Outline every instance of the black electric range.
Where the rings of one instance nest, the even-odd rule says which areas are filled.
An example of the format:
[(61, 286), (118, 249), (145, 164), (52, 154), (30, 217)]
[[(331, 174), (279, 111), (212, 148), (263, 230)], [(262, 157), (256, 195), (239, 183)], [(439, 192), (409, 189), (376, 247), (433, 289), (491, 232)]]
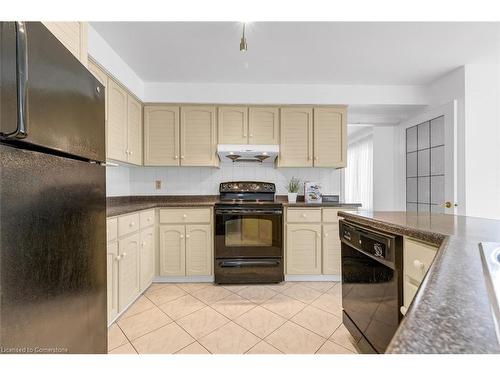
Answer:
[(220, 202), (215, 205), (215, 263), (214, 270), (216, 283), (276, 283), (284, 280), (283, 254), (283, 208), (281, 204), (275, 202), (276, 184), (265, 182), (243, 181), (223, 182), (219, 186)]

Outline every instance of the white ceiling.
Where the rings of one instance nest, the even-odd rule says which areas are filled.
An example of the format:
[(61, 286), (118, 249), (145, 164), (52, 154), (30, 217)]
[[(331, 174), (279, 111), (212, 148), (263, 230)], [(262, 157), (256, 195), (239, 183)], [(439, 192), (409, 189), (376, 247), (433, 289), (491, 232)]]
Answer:
[(145, 82), (274, 83), (372, 84), (377, 85), (416, 85), (427, 84), (438, 77), (464, 64), (489, 59), (499, 52), (499, 23), (420, 23), (260, 22), (247, 24), (248, 53), (240, 53), (241, 24), (237, 22), (91, 22), (94, 28)]

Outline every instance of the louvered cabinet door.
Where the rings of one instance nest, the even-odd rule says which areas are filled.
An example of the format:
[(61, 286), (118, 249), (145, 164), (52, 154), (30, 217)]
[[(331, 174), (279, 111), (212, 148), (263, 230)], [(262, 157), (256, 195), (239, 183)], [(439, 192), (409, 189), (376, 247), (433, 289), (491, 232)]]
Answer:
[(338, 168), (346, 166), (347, 135), (346, 110), (343, 108), (323, 108), (314, 108), (314, 167), (333, 167)]
[(218, 144), (248, 144), (248, 107), (223, 106), (218, 108)]
[(186, 274), (185, 269), (185, 225), (160, 225), (160, 274), (163, 276), (183, 276)]
[(322, 233), (323, 237), (322, 242), (322, 262), (323, 274), (328, 275), (341, 275), (341, 244), (339, 236), (339, 228), (338, 223), (334, 223), (330, 224), (324, 224), (322, 227)]
[(179, 148), (180, 144), (179, 133), (179, 107), (175, 106), (146, 106), (144, 109), (144, 165), (149, 166), (178, 166), (180, 162)]
[(119, 241), (119, 264), (118, 268), (119, 312), (123, 311), (140, 293), (139, 261), (139, 244), (140, 240), (139, 233), (137, 233), (124, 238)]
[(313, 113), (312, 108), (304, 107), (287, 107), (281, 108), (280, 125), (280, 153), (277, 164), (281, 167), (309, 167), (313, 166)]
[(209, 106), (183, 106), (181, 109), (181, 124), (180, 128), (181, 148), (181, 166), (217, 166), (216, 152), (217, 144), (215, 114), (215, 107)]
[(92, 61), (88, 61), (88, 69), (105, 88), (105, 118), (107, 121), (107, 117), (108, 107), (107, 109), (108, 101), (107, 99), (108, 95), (108, 88), (107, 90), (108, 82), (108, 77), (106, 73), (96, 64)]
[(140, 235), (140, 287), (141, 291), (145, 290), (149, 285), (152, 281), (155, 271), (155, 253), (154, 255), (155, 247), (155, 227), (151, 225), (151, 227), (141, 230)]
[(108, 79), (108, 106), (107, 137), (107, 158), (127, 162), (127, 113), (128, 115), (127, 100), (128, 95), (125, 90), (111, 79)]
[(142, 107), (141, 103), (131, 96), (127, 94), (127, 161), (132, 164), (138, 165), (142, 165)]
[(321, 224), (286, 224), (286, 256), (287, 274), (292, 275), (312, 275), (321, 274)]
[(87, 66), (88, 60), (87, 52), (88, 32), (88, 26), (86, 22), (43, 22), (44, 25), (83, 65)]
[(212, 253), (212, 229), (210, 224), (206, 224), (202, 225), (186, 225), (186, 276), (203, 276), (212, 274), (212, 264), (213, 260)]
[(279, 130), (279, 109), (275, 107), (249, 107), (249, 144), (278, 144)]

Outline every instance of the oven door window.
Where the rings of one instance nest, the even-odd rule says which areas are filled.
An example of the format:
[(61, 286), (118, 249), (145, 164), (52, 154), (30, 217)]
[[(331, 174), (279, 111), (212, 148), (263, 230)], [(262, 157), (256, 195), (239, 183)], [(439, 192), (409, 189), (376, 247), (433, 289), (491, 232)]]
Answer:
[(228, 247), (240, 247), (245, 246), (260, 247), (262, 246), (267, 247), (273, 245), (273, 224), (271, 219), (265, 218), (241, 217), (239, 218), (234, 218), (230, 219), (225, 222), (225, 245)]

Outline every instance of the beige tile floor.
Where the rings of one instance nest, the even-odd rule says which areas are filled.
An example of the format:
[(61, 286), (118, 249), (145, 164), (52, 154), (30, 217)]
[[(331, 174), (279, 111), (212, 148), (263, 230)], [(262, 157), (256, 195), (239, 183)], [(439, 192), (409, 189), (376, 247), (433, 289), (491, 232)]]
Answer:
[(357, 349), (351, 336), (341, 322), (341, 284), (333, 282), (286, 282), (281, 284), (259, 285), (235, 285), (221, 286), (205, 283), (154, 284), (108, 329), (108, 349), (111, 354), (161, 353), (194, 354), (348, 354), (357, 353)]

